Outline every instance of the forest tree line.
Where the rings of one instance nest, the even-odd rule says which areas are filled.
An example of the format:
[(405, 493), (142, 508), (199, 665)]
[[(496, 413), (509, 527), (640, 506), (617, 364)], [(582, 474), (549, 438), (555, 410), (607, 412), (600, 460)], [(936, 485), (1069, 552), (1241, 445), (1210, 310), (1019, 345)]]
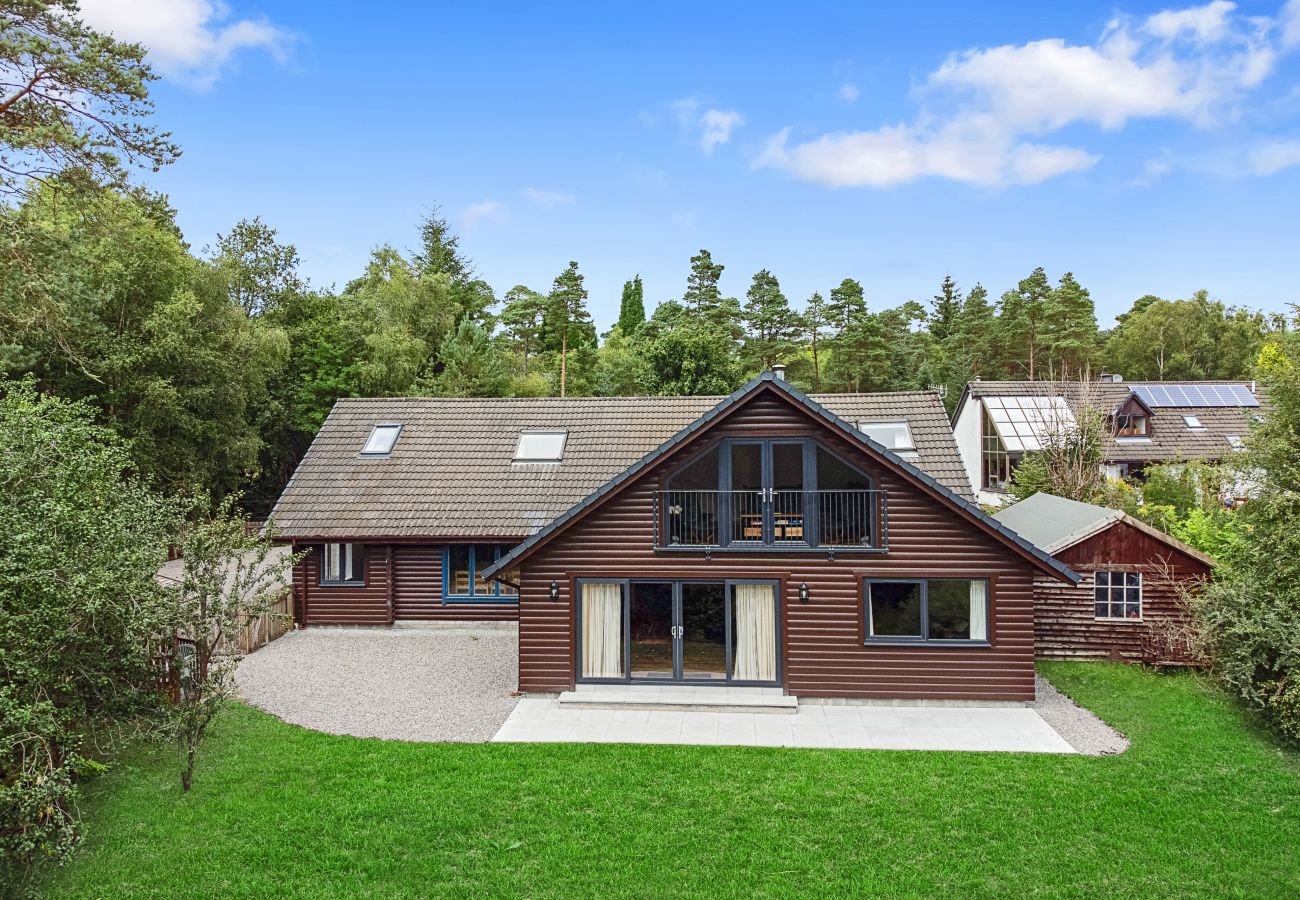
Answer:
[(1135, 379), (1230, 379), (1250, 377), (1251, 365), (1269, 336), (1287, 328), (1285, 317), (1227, 305), (1201, 291), (1186, 299), (1139, 298), (1110, 331), (1099, 330), (1090, 292), (1068, 272), (1054, 279), (1039, 267), (995, 298), (978, 282), (966, 290), (946, 275), (929, 299), (876, 309), (861, 283), (849, 277), (795, 304), (768, 268), (754, 274), (743, 298), (724, 296), (720, 284), (724, 268), (706, 249), (691, 257), (681, 295), (648, 307), (639, 275), (627, 280), (612, 328), (598, 332), (579, 263), (568, 262), (549, 286), (516, 285), (498, 293), (477, 271), (445, 219), (434, 210), (422, 221), (414, 250), (382, 245), (341, 289), (314, 286), (301, 274), (299, 252), (259, 218), (243, 220), (198, 252), (186, 243), (167, 200), (138, 188), (85, 184), (55, 177), (0, 209), (0, 327), (0, 373), (9, 378), (31, 377), (41, 391), (94, 403), (104, 422), (130, 441), (142, 471), (168, 490), (245, 491), (251, 510), (267, 511), (336, 399), (348, 396), (542, 396), (726, 394), (775, 362), (787, 364), (789, 380), (805, 390), (832, 392), (942, 388), (951, 407), (967, 380), (1089, 378), (1104, 369)]

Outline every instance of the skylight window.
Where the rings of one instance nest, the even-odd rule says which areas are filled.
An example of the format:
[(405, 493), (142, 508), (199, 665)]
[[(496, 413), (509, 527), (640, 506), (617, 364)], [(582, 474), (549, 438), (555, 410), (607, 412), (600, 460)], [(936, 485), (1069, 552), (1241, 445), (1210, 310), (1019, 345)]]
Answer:
[(537, 462), (548, 463), (561, 461), (567, 437), (567, 431), (526, 430), (521, 432), (519, 438), (513, 462)]
[(1196, 415), (1184, 415), (1183, 418), (1186, 425), (1190, 430), (1204, 430), (1204, 426)]
[(374, 426), (361, 451), (362, 455), (377, 456), (388, 455), (392, 450), (403, 426), (399, 423), (382, 423)]
[(886, 421), (878, 422), (864, 421), (859, 423), (859, 429), (865, 433), (871, 438), (891, 450), (902, 451), (910, 451), (915, 449), (914, 443), (908, 423), (904, 421)]
[(1224, 437), (1234, 451), (1240, 451), (1245, 449), (1244, 442), (1240, 436), (1235, 434), (1229, 434)]

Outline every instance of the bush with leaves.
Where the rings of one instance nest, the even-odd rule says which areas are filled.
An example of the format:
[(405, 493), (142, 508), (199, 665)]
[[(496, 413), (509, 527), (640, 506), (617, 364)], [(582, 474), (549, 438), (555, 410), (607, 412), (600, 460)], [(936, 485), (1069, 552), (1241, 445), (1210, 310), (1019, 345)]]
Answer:
[(1265, 418), (1251, 429), (1242, 465), (1257, 488), (1256, 496), (1240, 511), (1241, 534), (1223, 552), (1221, 570), (1197, 606), (1200, 641), (1222, 681), (1290, 738), (1300, 741), (1300, 364), (1300, 345), (1293, 341), (1291, 348), (1268, 344), (1259, 357), (1258, 374), (1265, 384), (1270, 402)]
[(181, 778), (183, 789), (189, 791), (199, 748), (214, 717), (235, 692), (234, 672), (244, 654), (239, 634), (246, 623), (268, 614), (288, 587), (294, 556), (276, 550), (267, 534), (252, 533), (244, 516), (236, 512), (236, 495), (225, 499), (211, 515), (200, 515), (182, 527), (179, 541), (183, 562), (181, 579), (168, 590), (169, 633), (177, 635), (170, 664), (179, 684), (172, 702), (163, 706), (160, 734), (176, 743), (181, 755)]
[(111, 431), (96, 425), (94, 411), (87, 405), (39, 395), (30, 381), (0, 383), (0, 801), (0, 865), (18, 871), (36, 857), (63, 858), (77, 839), (75, 775), (93, 766), (89, 738), (110, 739), (116, 726), (152, 709), (155, 701), (153, 656), (163, 631), (161, 589), (154, 576), (165, 558), (173, 511), (136, 477), (127, 449)]

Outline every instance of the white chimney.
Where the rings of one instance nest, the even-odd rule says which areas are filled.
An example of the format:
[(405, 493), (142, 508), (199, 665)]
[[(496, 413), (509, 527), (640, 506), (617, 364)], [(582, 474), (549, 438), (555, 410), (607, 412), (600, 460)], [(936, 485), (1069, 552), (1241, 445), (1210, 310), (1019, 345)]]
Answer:
[(776, 363), (771, 366), (771, 369), (776, 379), (784, 381), (785, 379), (786, 366), (784, 364)]

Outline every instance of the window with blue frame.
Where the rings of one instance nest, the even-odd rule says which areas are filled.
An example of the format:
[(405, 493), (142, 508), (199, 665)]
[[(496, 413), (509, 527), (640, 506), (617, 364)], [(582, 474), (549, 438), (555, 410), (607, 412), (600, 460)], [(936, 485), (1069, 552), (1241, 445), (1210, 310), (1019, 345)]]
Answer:
[(509, 546), (489, 544), (457, 544), (444, 546), (443, 575), (443, 602), (516, 602), (517, 592), (516, 587), (498, 582), (487, 582), (482, 577), (480, 573), (509, 551)]

